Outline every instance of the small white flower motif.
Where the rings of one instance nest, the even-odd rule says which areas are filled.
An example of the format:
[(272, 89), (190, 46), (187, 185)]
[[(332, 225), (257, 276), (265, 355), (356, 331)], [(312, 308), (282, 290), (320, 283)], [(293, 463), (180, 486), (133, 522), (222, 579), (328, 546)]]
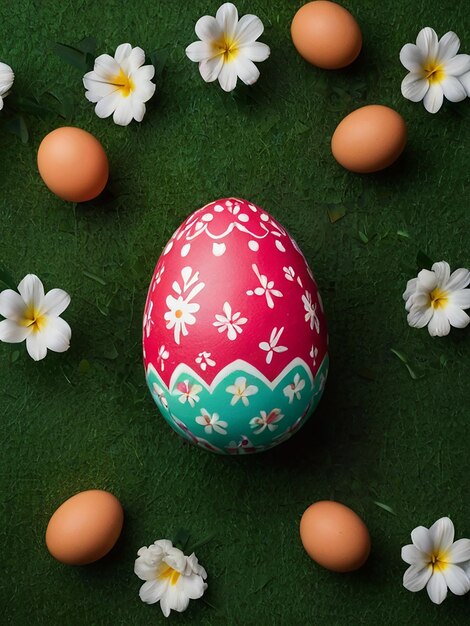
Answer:
[(309, 353), (312, 360), (314, 366), (316, 365), (316, 361), (318, 354), (318, 348), (312, 345), (310, 352), (311, 353)]
[(217, 327), (219, 333), (226, 332), (228, 339), (232, 341), (237, 338), (237, 333), (241, 334), (242, 330), (241, 325), (245, 324), (248, 320), (244, 317), (240, 317), (242, 313), (238, 312), (232, 314), (232, 310), (229, 303), (225, 302), (223, 306), (223, 311), (224, 315), (218, 314), (215, 315), (217, 321), (213, 323), (213, 326)]
[(417, 277), (408, 281), (403, 297), (406, 302), (405, 307), (408, 313), (407, 320), (410, 327), (421, 328), (427, 326), (429, 335), (442, 337), (450, 333), (451, 326), (464, 329), (470, 322), (470, 318), (464, 311), (470, 308), (470, 289), (466, 289), (470, 283), (470, 270), (463, 268), (458, 269), (451, 274), (449, 264), (443, 261), (432, 264), (432, 271), (424, 269), (420, 271)]
[(162, 276), (165, 270), (165, 267), (164, 262), (161, 267), (156, 274), (154, 280), (152, 288), (152, 291), (154, 291), (156, 287), (161, 281)]
[[(163, 315), (166, 322), (166, 328), (170, 330), (174, 328), (174, 341), (180, 345), (181, 335), (186, 336), (188, 335), (187, 325), (194, 325), (196, 321), (194, 314), (199, 311), (200, 305), (190, 301), (205, 288), (205, 282), (199, 282), (199, 272), (192, 273), (192, 268), (188, 266), (181, 269), (181, 274), (183, 281), (183, 287), (176, 281), (173, 282), (172, 288), (176, 292), (177, 296), (168, 295), (166, 299), (166, 304), (169, 310)], [(191, 291), (187, 295), (186, 292), (192, 287)]]
[(161, 345), (159, 349), (157, 359), (157, 363), (160, 367), (161, 371), (163, 372), (165, 368), (165, 362), (163, 362), (169, 358), (169, 352), (165, 347), (165, 345)]
[(470, 558), (470, 539), (460, 539), (454, 543), (454, 525), (448, 517), (443, 517), (435, 522), (429, 529), (422, 526), (415, 528), (411, 533), (412, 544), (407, 545), (402, 548), (401, 557), (410, 566), (405, 572), (403, 578), (403, 587), (412, 592), (417, 592), (426, 587), (429, 598), (436, 604), (440, 604), (446, 599), (448, 587), (455, 595), (463, 595), (470, 591), (470, 579), (463, 568)]
[(260, 273), (258, 268), (256, 264), (252, 264), (252, 268), (259, 281), (261, 286), (257, 287), (253, 290), (249, 290), (245, 293), (250, 296), (254, 295), (259, 296), (265, 296), (268, 307), (272, 309), (274, 308), (274, 302), (272, 296), (279, 297), (283, 297), (282, 292), (274, 288), (274, 281), (268, 281), (268, 278), (264, 275)]
[(278, 342), (284, 330), (284, 327), (281, 327), (278, 332), (277, 327), (274, 327), (271, 333), (270, 337), (269, 342), (263, 342), (259, 343), (259, 348), (262, 350), (267, 352), (266, 359), (266, 363), (270, 364), (273, 358), (273, 353), (280, 353), (284, 352), (288, 350), (288, 348), (284, 346), (277, 346)]
[(315, 328), (316, 332), (319, 333), (319, 320), (316, 313), (316, 303), (312, 305), (312, 297), (310, 293), (306, 290), (304, 295), (302, 297), (302, 301), (304, 305), (305, 312), (305, 321), (309, 323), (312, 330)]
[(293, 404), (294, 397), (300, 400), (301, 396), (300, 392), (304, 389), (305, 385), (305, 380), (300, 378), (300, 375), (296, 372), (293, 382), (286, 386), (283, 390), (284, 395), (289, 398), (289, 404)]
[(202, 386), (197, 384), (190, 384), (188, 379), (184, 381), (179, 382), (176, 387), (176, 393), (180, 394), (179, 400), (183, 405), (187, 401), (192, 408), (200, 400), (198, 393), (202, 390)]
[(286, 267), (285, 265), (283, 268), (283, 269), (286, 280), (293, 282), (295, 278), (295, 273), (294, 269), (290, 266)]
[(220, 419), (218, 413), (213, 413), (212, 415), (205, 409), (201, 409), (201, 416), (196, 417), (195, 421), (200, 425), (204, 426), (204, 430), (206, 434), (211, 434), (213, 431), (217, 433), (222, 435), (226, 435), (227, 433), (226, 429), (229, 424), (225, 421)]
[(157, 383), (153, 383), (153, 391), (157, 398), (166, 410), (167, 408), (168, 410), (168, 402), (165, 396), (164, 391)]
[(278, 422), (282, 420), (284, 416), (278, 408), (274, 408), (276, 409), (271, 410), (268, 415), (265, 411), (260, 410), (260, 416), (253, 417), (250, 421), (250, 425), (253, 430), (253, 434), (256, 435), (261, 434), (267, 427), (270, 432), (272, 432), (278, 428)]
[(154, 321), (151, 316), (153, 307), (153, 301), (150, 301), (144, 316), (144, 326), (145, 332), (147, 339), (150, 335), (152, 326), (154, 325)]
[(148, 604), (154, 604), (160, 601), (160, 607), (165, 617), (169, 617), (171, 610), (182, 612), (186, 610), (190, 599), (200, 599), (208, 586), (204, 581), (207, 577), (206, 571), (199, 563), (194, 553), (188, 557), (168, 540), (158, 540), (148, 547), (144, 546), (138, 550), (133, 572), (145, 583), (140, 587), (139, 595), (142, 601)]
[(253, 395), (258, 392), (258, 387), (251, 385), (246, 385), (246, 377), (238, 377), (233, 385), (228, 386), (226, 390), (229, 394), (233, 394), (230, 404), (233, 406), (241, 399), (244, 406), (248, 406), (249, 402), (248, 397)]
[(195, 361), (200, 367), (202, 371), (206, 371), (206, 370), (208, 366), (213, 367), (217, 364), (216, 363), (211, 357), (211, 353), (209, 352), (203, 351), (205, 352), (200, 352), (196, 358)]

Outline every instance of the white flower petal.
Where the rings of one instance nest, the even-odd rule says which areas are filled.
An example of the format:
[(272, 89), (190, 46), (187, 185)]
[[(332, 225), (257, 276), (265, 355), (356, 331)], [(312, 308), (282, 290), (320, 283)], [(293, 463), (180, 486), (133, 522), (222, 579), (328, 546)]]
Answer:
[(423, 100), (424, 106), (428, 112), (434, 114), (438, 112), (442, 106), (444, 94), (441, 84), (435, 83), (430, 86)]
[(239, 45), (251, 43), (260, 37), (264, 30), (263, 22), (255, 15), (247, 14), (240, 19), (236, 28), (235, 37)]
[(446, 290), (450, 290), (452, 291), (465, 289), (470, 283), (470, 270), (463, 268), (459, 268), (452, 273), (448, 282), (445, 286)]
[(222, 30), (220, 26), (215, 17), (206, 15), (202, 17), (196, 22), (195, 29), (196, 34), (200, 40), (211, 44), (221, 38), (222, 34)]
[(418, 274), (418, 279), (417, 290), (422, 291), (431, 292), (437, 285), (438, 278), (436, 273), (426, 269), (422, 269)]
[(204, 582), (202, 577), (194, 573), (190, 574), (190, 575), (182, 577), (181, 585), (182, 589), (186, 596), (190, 599), (198, 599), (202, 597), (207, 586)]
[(120, 95), (119, 90), (118, 90), (99, 100), (96, 105), (95, 110), (96, 115), (101, 118), (106, 118), (112, 115), (122, 99)]
[(103, 54), (96, 58), (94, 66), (94, 71), (103, 79), (108, 82), (115, 76), (119, 75), (120, 71), (120, 66), (114, 58), (107, 54)]
[[(135, 81), (135, 91), (128, 97), (131, 97), (133, 101), (138, 100), (142, 103), (146, 102), (152, 98), (154, 94), (156, 89), (156, 85), (151, 81), (146, 79), (142, 80), (139, 79)], [(139, 73), (142, 70), (138, 70)]]
[(465, 595), (470, 589), (470, 580), (462, 568), (457, 565), (452, 564), (448, 564), (442, 571), (446, 583), (452, 593), (459, 596)]
[(228, 39), (233, 39), (236, 31), (238, 20), (238, 12), (236, 7), (233, 3), (227, 2), (220, 6), (216, 13), (216, 19), (220, 26), (222, 31)]
[(223, 66), (223, 56), (219, 54), (219, 56), (209, 59), (206, 61), (201, 61), (199, 64), (199, 70), (202, 77), (205, 82), (213, 82), (218, 78), (220, 73)]
[(438, 57), (439, 62), (447, 61), (453, 57), (457, 54), (460, 47), (460, 41), (457, 35), (453, 32), (449, 31), (439, 40), (438, 49)]
[(447, 596), (447, 585), (445, 579), (443, 575), (439, 570), (435, 569), (431, 577), (428, 582), (426, 587), (428, 594), (429, 598), (436, 604), (440, 604), (444, 601)]
[(443, 90), (444, 95), (449, 101), (454, 102), (459, 102), (464, 100), (467, 96), (466, 90), (457, 77), (448, 75), (441, 81), (441, 85)]
[(430, 527), (429, 531), (433, 544), (435, 550), (448, 551), (454, 540), (454, 526), (449, 517), (443, 517), (438, 520)]
[(133, 119), (137, 121), (137, 122), (141, 122), (145, 116), (146, 108), (145, 104), (141, 101), (136, 98), (132, 98), (131, 104), (132, 108), (132, 113)]
[(470, 289), (463, 289), (456, 291), (451, 294), (450, 301), (453, 305), (457, 306), (462, 309), (466, 309), (470, 308)]
[(97, 79), (91, 77), (90, 74), (97, 76), (95, 72), (90, 72), (83, 77), (83, 84), (88, 91), (85, 94), (86, 98), (91, 102), (97, 103), (101, 99), (119, 90), (119, 88), (115, 85), (97, 77)]
[(424, 567), (428, 562), (428, 556), (420, 550), (413, 544), (408, 544), (402, 548), (401, 554), (401, 558), (407, 563), (411, 565), (416, 565), (420, 569)]
[(27, 274), (18, 285), (18, 290), (21, 296), (27, 305), (32, 305), (39, 309), (42, 305), (44, 297), (44, 288), (40, 279), (35, 274)]
[(468, 72), (463, 75), (458, 77), (460, 78), (459, 79), (462, 84), (466, 90), (468, 96), (470, 97), (470, 72)]
[(136, 81), (150, 81), (154, 78), (155, 74), (155, 69), (153, 65), (145, 65), (140, 67), (132, 73), (132, 78)]
[(447, 283), (449, 279), (450, 275), (450, 267), (448, 263), (444, 261), (440, 261), (442, 262), (437, 262), (432, 265), (432, 271), (436, 274), (437, 280), (437, 286), (443, 288)]
[(136, 559), (134, 566), (134, 573), (142, 580), (147, 581), (151, 581), (155, 580), (156, 572), (158, 568), (159, 562), (153, 563), (149, 563), (145, 557), (140, 557)]
[(459, 77), (469, 71), (470, 71), (470, 55), (465, 54), (461, 54), (454, 57), (447, 62), (445, 66), (445, 72), (447, 75)]
[(114, 58), (121, 67), (126, 60), (127, 60), (131, 53), (132, 47), (130, 43), (123, 43), (118, 46), (115, 52)]
[(424, 308), (413, 306), (408, 314), (407, 319), (409, 326), (416, 328), (422, 328), (426, 326), (430, 321), (433, 315), (433, 310), (430, 306)]
[(137, 46), (132, 49), (129, 56), (126, 61), (122, 66), (125, 72), (132, 75), (145, 63), (145, 53), (142, 48)]
[(438, 336), (440, 337), (448, 335), (450, 331), (450, 324), (448, 319), (444, 311), (440, 309), (435, 310), (431, 319), (428, 325), (428, 331), (431, 336)]
[(470, 539), (465, 538), (456, 541), (447, 551), (447, 561), (454, 564), (463, 563), (470, 560)]
[(69, 305), (71, 300), (70, 295), (61, 289), (53, 289), (45, 295), (43, 302), (43, 313), (49, 316), (56, 317), (60, 315), (64, 312)]
[(234, 62), (236, 65), (236, 70), (239, 78), (247, 85), (252, 85), (258, 80), (260, 73), (258, 69), (254, 63), (250, 60), (242, 55), (239, 55)]
[(432, 573), (432, 569), (428, 566), (423, 568), (419, 568), (412, 564), (405, 572), (403, 578), (403, 586), (408, 590), (412, 592), (417, 592), (421, 590), (425, 587), (428, 582), (430, 578)]
[(408, 43), (403, 46), (400, 52), (399, 58), (402, 64), (408, 71), (413, 72), (417, 72), (423, 69), (422, 68), (424, 57), (422, 50), (415, 44)]
[(238, 76), (237, 73), (237, 65), (233, 62), (228, 63), (224, 63), (220, 72), (218, 78), (219, 83), (223, 90), (227, 92), (231, 92), (236, 86)]
[(446, 307), (445, 312), (450, 323), (453, 327), (462, 329), (466, 327), (470, 323), (470, 318), (462, 309), (457, 306), (451, 304)]
[(31, 332), (31, 328), (19, 325), (12, 320), (7, 319), (0, 322), (0, 341), (7, 343), (19, 343), (25, 340)]
[(252, 61), (255, 62), (262, 62), (266, 60), (270, 55), (270, 49), (268, 45), (261, 42), (255, 42), (241, 46), (240, 47), (240, 51)]
[(436, 33), (433, 28), (428, 27), (424, 27), (419, 33), (417, 37), (416, 44), (422, 52), (424, 57), (429, 57), (433, 59), (437, 58), (438, 48), (438, 38)]
[(59, 317), (57, 318), (49, 318), (48, 323), (44, 330), (37, 334), (43, 335), (43, 340), (46, 347), (54, 352), (62, 353), (68, 350), (70, 346), (71, 333), (71, 329), (68, 323)]
[(196, 41), (189, 45), (186, 49), (186, 54), (189, 59), (194, 62), (198, 62), (210, 59), (214, 56), (214, 53), (212, 45), (204, 41)]
[(10, 289), (6, 289), (0, 293), (0, 315), (6, 318), (9, 318), (14, 320), (18, 320), (22, 318), (25, 310), (25, 303), (21, 296), (15, 291)]
[(402, 298), (406, 301), (416, 292), (418, 284), (418, 280), (417, 278), (413, 278), (413, 279), (408, 280), (405, 292), (404, 292)]
[(148, 581), (144, 583), (141, 587), (139, 591), (139, 595), (142, 601), (148, 604), (153, 604), (160, 601), (168, 586), (168, 579), (159, 580)]
[(0, 96), (0, 112), (3, 108), (4, 104), (2, 96)]
[(14, 80), (14, 74), (11, 67), (5, 63), (0, 62), (0, 96), (6, 95), (11, 88), (13, 84)]
[(411, 532), (411, 538), (414, 545), (421, 551), (426, 554), (430, 554), (433, 549), (433, 545), (432, 538), (428, 529), (420, 525)]
[(413, 102), (421, 102), (429, 89), (429, 82), (421, 76), (423, 74), (413, 73), (409, 73), (403, 80), (401, 84), (401, 91), (403, 96)]
[(27, 336), (26, 340), (26, 344), (27, 350), (29, 354), (33, 360), (37, 361), (41, 360), (46, 357), (47, 353), (47, 347), (45, 339), (45, 334), (40, 332), (33, 332)]

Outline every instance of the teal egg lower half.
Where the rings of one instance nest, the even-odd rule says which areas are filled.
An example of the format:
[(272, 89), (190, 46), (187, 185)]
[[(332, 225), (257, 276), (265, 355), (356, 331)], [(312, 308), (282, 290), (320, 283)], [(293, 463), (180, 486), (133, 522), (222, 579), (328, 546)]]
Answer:
[(182, 364), (177, 367), (168, 388), (153, 365), (149, 364), (146, 374), (147, 383), (160, 412), (173, 429), (181, 436), (190, 442), (212, 452), (220, 454), (246, 454), (264, 451), (289, 439), (307, 420), (317, 407), (323, 393), (328, 371), (329, 359), (326, 354), (314, 378), (309, 367), (300, 359), (295, 359), (273, 383), (269, 381), (253, 367), (242, 361), (236, 361), (215, 378), (212, 384), (208, 385), (190, 368)]

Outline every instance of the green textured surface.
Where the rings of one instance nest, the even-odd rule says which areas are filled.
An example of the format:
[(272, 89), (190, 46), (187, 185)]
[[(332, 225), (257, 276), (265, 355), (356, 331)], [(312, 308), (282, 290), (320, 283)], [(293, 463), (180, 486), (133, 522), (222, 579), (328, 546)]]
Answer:
[[(63, 287), (73, 296), (65, 316), (74, 330), (71, 351), (34, 364), (21, 346), (0, 345), (0, 364), (1, 622), (9, 624), (163, 624), (160, 607), (141, 604), (133, 564), (137, 549), (184, 526), (199, 540), (214, 531), (215, 538), (197, 551), (209, 574), (208, 603), (193, 602), (185, 615), (171, 615), (175, 622), (214, 625), (464, 624), (469, 617), (470, 597), (450, 597), (440, 608), (431, 604), (425, 593), (411, 594), (403, 589), (400, 549), (416, 524), (428, 525), (444, 514), (452, 517), (459, 536), (470, 536), (470, 510), (468, 494), (470, 332), (458, 330), (441, 340), (407, 327), (401, 295), (408, 278), (415, 276), (418, 251), (456, 267), (469, 266), (468, 182), (470, 139), (470, 101), (444, 107), (435, 117), (401, 97), (399, 51), (425, 25), (434, 26), (440, 35), (453, 28), (461, 37), (463, 52), (470, 52), (470, 14), (466, 0), (343, 1), (361, 22), (365, 43), (361, 57), (351, 68), (330, 74), (303, 63), (291, 44), (288, 25), (300, 1), (245, 0), (238, 2), (239, 13), (256, 12), (267, 26), (262, 40), (272, 47), (272, 57), (262, 65), (260, 83), (235, 98), (202, 81), (195, 65), (185, 58), (184, 47), (195, 39), (193, 25), (202, 14), (214, 14), (218, 4), (210, 1), (74, 2), (4, 1), (0, 8), (0, 59), (11, 64), (16, 71), (15, 93), (40, 95), (45, 91), (70, 94), (76, 107), (73, 123), (96, 134), (109, 154), (116, 199), (106, 206), (74, 207), (52, 196), (39, 178), (34, 160), (41, 137), (64, 122), (55, 116), (28, 117), (31, 138), (27, 146), (1, 129), (0, 176), (0, 263), (11, 270), (18, 281), (28, 272), (38, 273), (48, 288)], [(331, 369), (325, 397), (316, 415), (296, 438), (274, 450), (249, 458), (217, 458), (184, 443), (161, 419), (147, 390), (141, 360), (141, 319), (147, 287), (162, 246), (186, 215), (214, 198), (234, 194), (264, 206), (290, 230), (305, 252), (322, 290), (331, 335)], [(166, 48), (170, 55), (144, 122), (123, 129), (96, 117), (85, 97), (80, 74), (52, 53), (52, 42), (73, 43), (90, 34), (99, 39), (98, 52), (112, 52), (123, 40), (150, 50)], [(120, 497), (126, 512), (125, 530), (114, 552), (101, 562), (84, 568), (65, 567), (51, 559), (43, 543), (48, 518), (61, 502), (80, 489), (107, 488)], [(383, 174), (361, 177), (342, 170), (332, 158), (328, 142), (337, 123), (351, 110), (366, 103), (387, 103), (403, 114), (409, 126), (409, 144), (401, 161)], [(310, 502), (329, 497), (344, 501), (366, 519), (374, 550), (368, 564), (356, 574), (335, 575), (314, 565), (303, 551), (298, 538), (299, 517)], [(390, 348), (401, 349), (426, 376), (414, 381)], [(332, 225), (327, 210), (344, 207), (346, 216)], [(374, 501), (386, 502), (397, 514), (379, 508)], [(99, 275), (106, 285), (89, 278), (83, 272)]]

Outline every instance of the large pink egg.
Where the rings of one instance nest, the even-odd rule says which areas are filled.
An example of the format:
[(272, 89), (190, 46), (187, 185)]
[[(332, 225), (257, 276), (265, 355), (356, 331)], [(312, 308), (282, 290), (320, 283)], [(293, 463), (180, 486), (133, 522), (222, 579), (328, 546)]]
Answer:
[(157, 264), (149, 290), (145, 308), (143, 333), (144, 361), (147, 382), (159, 409), (174, 430), (191, 442), (213, 452), (232, 454), (258, 452), (283, 442), (299, 429), (316, 407), (322, 395), (328, 370), (327, 328), (320, 296), (311, 271), (299, 247), (286, 230), (267, 212), (246, 200), (227, 198), (210, 203), (188, 217), (168, 242)]

